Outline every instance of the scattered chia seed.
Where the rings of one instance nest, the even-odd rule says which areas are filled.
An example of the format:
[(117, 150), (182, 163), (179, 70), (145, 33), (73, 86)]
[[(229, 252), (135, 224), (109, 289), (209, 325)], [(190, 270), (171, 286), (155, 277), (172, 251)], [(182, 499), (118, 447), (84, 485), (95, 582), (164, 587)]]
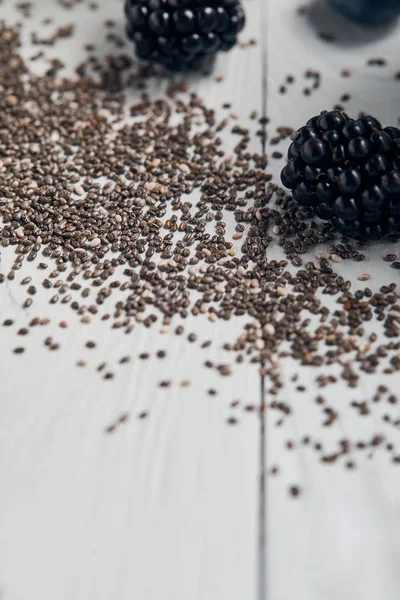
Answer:
[(367, 66), (376, 66), (381, 67), (386, 66), (387, 62), (386, 59), (382, 58), (372, 58), (367, 61)]
[[(324, 388), (342, 382), (352, 391), (370, 374), (388, 377), (400, 371), (398, 288), (390, 283), (378, 289), (354, 289), (340, 273), (346, 260), (364, 261), (363, 245), (340, 238), (331, 223), (319, 223), (307, 207), (299, 207), (285, 191), (275, 184), (267, 170), (269, 157), (283, 159), (280, 151), (256, 154), (249, 146), (253, 134), (239, 122), (240, 115), (234, 111), (220, 119), (185, 82), (170, 83), (165, 97), (152, 101), (145, 92), (132, 107), (125, 106), (124, 88), (134, 74), (124, 57), (110, 56), (108, 65), (95, 64), (99, 80), (90, 76), (94, 56), (78, 67), (76, 79), (59, 79), (56, 58), (45, 75), (35, 76), (19, 55), (19, 30), (8, 29), (0, 23), (0, 77), (5, 91), (1, 114), (0, 242), (5, 252), (16, 252), (6, 283), (11, 290), (16, 272), (32, 261), (39, 272), (20, 281), (29, 296), (22, 307), (30, 308), (34, 294), (48, 294), (49, 303), (70, 314), (68, 322), (87, 324), (94, 320), (128, 335), (138, 327), (158, 327), (161, 333), (183, 336), (185, 329), (174, 321), (199, 316), (211, 323), (245, 317), (246, 322), (239, 336), (223, 343), (223, 350), (232, 354), (222, 365), (205, 357), (204, 366), (219, 376), (228, 376), (244, 362), (253, 363), (269, 388), (271, 410), (278, 411), (280, 427), (294, 409), (283, 402), (285, 359), (291, 358), (299, 368), (315, 368), (314, 385)], [(380, 401), (393, 410), (397, 400), (388, 388), (364, 400), (351, 403), (349, 409), (365, 420)], [(336, 427), (340, 414), (320, 395), (313, 408), (322, 414), (321, 428)], [(337, 462), (349, 469), (351, 461), (340, 461), (349, 450), (345, 442), (317, 457), (328, 465)], [(33, 43), (48, 46), (73, 34), (73, 26), (67, 25), (43, 39), (34, 34)], [(304, 72), (305, 95), (314, 94), (322, 82), (322, 74), (310, 69)], [(271, 147), (299, 136), (291, 127), (282, 126), (268, 139)], [(251, 112), (251, 119), (258, 119), (258, 141), (265, 142), (268, 119)], [(221, 130), (228, 136), (230, 127), (236, 143), (231, 155), (224, 154)], [(383, 438), (379, 432), (359, 451), (382, 446)], [(303, 443), (321, 453), (323, 445), (303, 435)], [(267, 251), (272, 242), (280, 251), (279, 259), (270, 259)], [(400, 269), (395, 253), (383, 257), (395, 269)], [(383, 416), (383, 422), (398, 427), (396, 414)], [(49, 335), (44, 343), (51, 351), (60, 348)], [(29, 326), (50, 324), (50, 319), (35, 318)], [(337, 377), (323, 371), (332, 364), (340, 370)], [(368, 66), (385, 66), (385, 59), (371, 59)], [(368, 331), (369, 322), (380, 325), (379, 334)], [(333, 34), (319, 33), (325, 41), (334, 41)], [(245, 403), (243, 411), (255, 412), (256, 406)], [(299, 496), (300, 488), (292, 485), (290, 495)], [(147, 78), (138, 76), (135, 82), (144, 87)], [(186, 341), (197, 342), (197, 334), (189, 333)], [(357, 280), (366, 282), (371, 277), (364, 272)], [(112, 379), (115, 374), (107, 370), (103, 379)], [(237, 418), (228, 417), (227, 424), (238, 424)], [(180, 385), (189, 388), (191, 380), (183, 379)], [(295, 77), (288, 75), (284, 84), (292, 84)], [(172, 383), (164, 379), (158, 386), (169, 387)], [(350, 94), (341, 95), (341, 102), (350, 101)], [(192, 204), (192, 193), (196, 189), (200, 194)], [(96, 370), (103, 373), (107, 363), (101, 363)], [(130, 361), (128, 356), (118, 359), (121, 365)], [(324, 300), (333, 296), (334, 309)], [(210, 339), (200, 345), (204, 350), (211, 345)], [(160, 349), (155, 356), (165, 358), (166, 352)], [(141, 353), (140, 360), (150, 359), (149, 353)], [(21, 328), (17, 334), (25, 336), (29, 329)], [(326, 255), (317, 254), (322, 246), (327, 248)], [(95, 348), (95, 342), (88, 341), (85, 348)], [(14, 322), (7, 318), (2, 325), (11, 326)], [(231, 408), (241, 405), (237, 399), (230, 404)], [(105, 429), (109, 433), (115, 430), (115, 424)], [(289, 93), (283, 84), (279, 93)], [(343, 78), (352, 74), (344, 68)]]
[(289, 494), (294, 498), (298, 497), (301, 493), (301, 490), (299, 486), (291, 486), (289, 489)]
[(120, 365), (121, 364), (128, 364), (126, 363), (130, 362), (131, 358), (130, 356), (125, 356), (123, 357), (119, 360)]

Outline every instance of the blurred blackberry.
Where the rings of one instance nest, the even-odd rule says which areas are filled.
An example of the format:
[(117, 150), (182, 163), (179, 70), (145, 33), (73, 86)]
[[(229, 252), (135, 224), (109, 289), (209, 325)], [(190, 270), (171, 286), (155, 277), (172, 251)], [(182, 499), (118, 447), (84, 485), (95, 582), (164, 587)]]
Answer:
[(209, 63), (218, 51), (227, 51), (235, 45), (238, 33), (243, 29), (245, 22), (244, 12), (239, 0), (126, 0), (125, 9), (128, 21), (127, 29), (128, 35), (135, 45), (137, 54), (139, 58), (163, 64), (166, 68), (176, 71), (200, 68)]
[(331, 220), (342, 235), (361, 240), (376, 240), (384, 237), (396, 239), (400, 237), (400, 129), (393, 127), (385, 127), (375, 118), (367, 116), (354, 120), (345, 113), (335, 110), (330, 112), (325, 111), (310, 120), (292, 136), (293, 141), (288, 150), (288, 163), (280, 174), (283, 185), (293, 191), (293, 197), (300, 205), (313, 207), (315, 214), (322, 219)]

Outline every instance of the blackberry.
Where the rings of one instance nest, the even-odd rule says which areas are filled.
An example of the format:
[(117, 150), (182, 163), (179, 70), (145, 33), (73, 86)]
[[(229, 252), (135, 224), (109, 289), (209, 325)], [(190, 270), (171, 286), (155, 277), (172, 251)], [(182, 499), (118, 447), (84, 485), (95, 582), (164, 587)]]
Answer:
[(125, 11), (128, 20), (127, 29), (128, 36), (135, 44), (137, 56), (142, 59), (160, 63), (170, 70), (177, 71), (199, 68), (209, 63), (218, 51), (227, 51), (235, 45), (238, 33), (243, 29), (245, 22), (244, 12), (239, 0), (126, 0)]
[(342, 235), (362, 240), (374, 240), (382, 237), (400, 239), (400, 129), (393, 127), (383, 127), (378, 120), (370, 116), (353, 119), (339, 110), (333, 110), (312, 118), (294, 134), (288, 152), (289, 161), (282, 171), (281, 178), (283, 185), (292, 190), (293, 198), (302, 206), (312, 207), (319, 218), (331, 221)]

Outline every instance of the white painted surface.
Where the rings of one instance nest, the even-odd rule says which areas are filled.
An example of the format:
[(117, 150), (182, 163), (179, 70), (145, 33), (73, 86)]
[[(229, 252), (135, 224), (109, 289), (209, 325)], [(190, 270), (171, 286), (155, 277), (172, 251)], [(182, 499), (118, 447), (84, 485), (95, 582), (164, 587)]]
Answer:
[[(23, 288), (6, 282), (0, 289), (0, 314), (16, 319), (15, 331), (35, 315), (50, 316), (51, 325), (35, 329), (20, 342), (28, 349), (22, 357), (10, 353), (18, 342), (13, 329), (0, 329), (0, 589), (5, 600), (229, 600), (262, 600), (258, 575), (260, 425), (256, 416), (228, 406), (234, 400), (259, 404), (260, 382), (256, 366), (245, 364), (235, 367), (232, 377), (223, 378), (201, 366), (205, 359), (230, 363), (234, 358), (222, 349), (223, 343), (235, 339), (245, 321), (212, 324), (199, 318), (185, 320), (185, 333), (196, 332), (200, 340), (213, 339), (212, 347), (206, 350), (173, 335), (138, 327), (130, 337), (94, 319), (92, 324), (78, 327), (68, 307), (47, 305), (48, 296), (40, 290), (30, 311), (21, 311)], [(313, 402), (315, 373), (303, 368), (300, 376), (308, 392), (296, 393), (289, 381), (292, 370), (285, 372), (287, 401), (294, 407), (294, 414), (281, 429), (274, 426), (275, 418), (267, 418), (267, 465), (280, 464), (282, 474), (267, 481), (267, 560), (265, 571), (268, 600), (316, 600), (398, 598), (399, 500), (398, 474), (382, 451), (369, 463), (363, 457), (355, 473), (336, 466), (321, 466), (311, 449), (289, 452), (283, 447), (288, 437), (298, 441), (302, 435), (316, 431), (328, 447), (339, 439), (336, 427), (321, 433), (321, 415)], [(295, 0), (246, 0), (248, 25), (241, 38), (257, 37), (259, 44), (246, 49), (237, 49), (220, 59), (215, 70), (226, 77), (222, 84), (212, 77), (190, 82), (216, 109), (229, 99), (245, 124), (252, 109), (262, 110), (263, 45), (267, 46), (267, 113), (271, 117), (270, 136), (277, 125), (298, 126), (325, 107), (329, 109), (345, 91), (353, 95), (347, 110), (365, 109), (391, 124), (399, 117), (400, 84), (386, 74), (400, 70), (398, 55), (399, 31), (394, 29), (375, 41), (329, 14), (322, 30), (339, 31), (339, 43), (321, 42), (307, 18), (297, 15)], [(85, 2), (69, 14), (48, 0), (37, 0), (27, 33), (52, 12), (58, 23), (80, 20), (75, 39), (58, 42), (53, 52), (73, 64), (79, 61), (85, 43), (99, 43), (100, 23), (109, 16), (116, 19), (119, 3), (99, 2), (102, 13), (89, 11)], [(336, 386), (323, 394), (341, 405), (343, 437), (367, 437), (376, 431), (376, 420), (359, 420), (348, 406), (349, 389)], [(344, 276), (354, 277), (365, 270), (372, 274), (371, 288), (395, 279), (397, 274), (380, 261), (386, 249), (380, 245), (368, 253), (368, 263), (338, 265)], [(322, 88), (307, 98), (299, 93), (308, 84), (301, 76), (308, 67), (323, 71)], [(127, 410), (131, 419), (108, 436), (103, 429)], [(365, 60), (380, 55), (390, 59), (387, 69), (365, 68)], [(284, 97), (276, 93), (286, 74), (296, 75), (296, 82)], [(104, 382), (95, 366), (105, 360), (117, 377)], [(351, 398), (365, 397), (377, 382), (368, 377), (359, 391), (351, 390)], [(62, 346), (59, 352), (50, 352), (42, 345), (45, 335), (52, 335)], [(290, 500), (286, 487), (291, 483), (303, 486), (302, 499)], [(7, 0), (0, 8), (1, 18), (14, 19), (13, 1)], [(163, 82), (153, 81), (150, 92), (160, 96)], [(270, 161), (270, 169), (277, 177), (283, 161)], [(241, 423), (227, 427), (226, 418), (234, 413)], [(339, 75), (342, 68), (352, 68), (353, 76), (346, 80)], [(10, 264), (9, 252), (2, 251), (2, 271)], [(134, 357), (128, 365), (116, 364), (125, 353)], [(156, 383), (170, 378), (173, 386), (161, 390)], [(99, 343), (95, 350), (83, 346), (89, 338)], [(168, 352), (164, 361), (153, 356), (161, 348)], [(322, 12), (318, 4), (312, 11), (313, 24)], [(81, 357), (89, 362), (84, 370), (74, 365)], [(67, 317), (70, 328), (62, 330), (56, 324)], [(184, 378), (193, 381), (190, 389), (178, 386)], [(23, 52), (33, 53), (25, 34)], [(149, 361), (139, 361), (140, 352), (150, 352)], [(136, 419), (142, 410), (150, 411), (147, 420)], [(219, 391), (215, 398), (206, 393), (211, 386)], [(135, 90), (127, 90), (128, 100), (135, 98)], [(400, 382), (391, 377), (390, 384), (398, 387)]]
[[(18, 271), (15, 282), (6, 282), (0, 288), (0, 315), (17, 320), (12, 328), (2, 327), (0, 337), (0, 519), (0, 588), (5, 600), (119, 600), (240, 599), (256, 597), (259, 442), (259, 422), (255, 414), (244, 413), (244, 403), (259, 404), (260, 384), (256, 365), (238, 364), (230, 378), (202, 366), (206, 359), (231, 364), (235, 358), (221, 348), (225, 342), (233, 342), (246, 321), (211, 323), (204, 317), (184, 320), (185, 335), (177, 337), (172, 332), (160, 334), (157, 326), (150, 330), (140, 326), (129, 336), (94, 317), (91, 325), (80, 325), (69, 306), (48, 304), (49, 294), (40, 287), (30, 310), (20, 310), (24, 296)], [(115, 49), (102, 43), (105, 18), (113, 18), (123, 33), (122, 3), (100, 1), (101, 11), (91, 12), (85, 2), (69, 13), (51, 0), (36, 0), (32, 19), (24, 27), (22, 51), (27, 58), (42, 48), (29, 45), (30, 30), (38, 30), (43, 18), (52, 15), (55, 23), (39, 30), (50, 32), (61, 23), (78, 22), (75, 37), (46, 50), (47, 56), (61, 56), (71, 68), (85, 57), (84, 44), (96, 43), (99, 56)], [(246, 124), (251, 109), (261, 110), (261, 44), (247, 49), (238, 49), (220, 59), (214, 76), (192, 83), (211, 106), (220, 109), (223, 102), (232, 101)], [(51, 317), (51, 325), (35, 328), (23, 339), (14, 333), (36, 315)], [(258, 38), (260, 1), (249, 1), (249, 28)], [(130, 420), (108, 436), (103, 430), (125, 412), (130, 412)], [(105, 382), (95, 368), (104, 360), (116, 378)], [(15, 19), (12, 0), (0, 6), (0, 18)], [(238, 398), (242, 405), (235, 410), (239, 425), (227, 426), (226, 419), (234, 414), (229, 404)], [(50, 352), (42, 343), (48, 334), (62, 345), (58, 352)], [(152, 80), (148, 88), (153, 97), (160, 97), (165, 82)], [(3, 250), (1, 270), (6, 273), (12, 254)], [(134, 103), (140, 92), (127, 89), (127, 104)], [(12, 349), (19, 344), (27, 347), (24, 356), (13, 355)], [(192, 331), (198, 333), (199, 342), (190, 344), (185, 337)], [(133, 357), (129, 365), (118, 365), (118, 358), (128, 354)], [(172, 387), (161, 390), (157, 384), (164, 379), (172, 380)], [(90, 351), (84, 347), (87, 340), (96, 340), (97, 348)], [(78, 359), (86, 359), (89, 366), (80, 369), (74, 365)], [(159, 348), (168, 351), (163, 361), (154, 356)], [(200, 349), (200, 343), (211, 338), (212, 348)], [(147, 362), (137, 359), (142, 351), (152, 355)], [(68, 330), (57, 327), (62, 318), (69, 321)], [(184, 378), (192, 381), (189, 388), (179, 387)], [(219, 392), (214, 398), (206, 393), (212, 387)], [(142, 410), (150, 413), (146, 419), (137, 419)], [(260, 152), (260, 142), (256, 139), (252, 151)], [(224, 73), (224, 83), (217, 83), (215, 76)], [(33, 68), (42, 69), (42, 64), (33, 62)]]
[[(281, 428), (276, 428), (276, 412), (267, 421), (267, 449), (268, 465), (279, 464), (281, 475), (269, 479), (267, 484), (268, 536), (267, 571), (269, 600), (286, 600), (294, 596), (298, 600), (372, 600), (376, 597), (394, 600), (399, 597), (400, 583), (397, 566), (400, 557), (399, 472), (383, 449), (375, 452), (372, 460), (366, 459), (366, 453), (352, 452), (350, 458), (357, 463), (357, 470), (348, 472), (342, 465), (323, 465), (313, 450), (301, 444), (302, 436), (309, 435), (322, 442), (327, 450), (335, 451), (339, 438), (370, 440), (373, 434), (383, 432), (399, 448), (399, 434), (379, 420), (387, 407), (372, 404), (373, 416), (360, 418), (349, 405), (351, 400), (371, 400), (378, 384), (385, 383), (396, 392), (400, 384), (399, 374), (381, 379), (363, 374), (359, 390), (350, 389), (341, 384), (318, 390), (315, 383), (317, 373), (311, 369), (294, 367), (285, 369), (285, 390), (282, 398), (292, 406), (293, 413)], [(296, 9), (300, 3), (289, 0), (270, 0), (268, 18), (270, 22), (268, 52), (268, 112), (273, 124), (285, 124), (297, 128), (323, 109), (330, 111), (344, 93), (351, 93), (351, 101), (344, 103), (348, 114), (355, 116), (362, 110), (379, 118), (386, 125), (397, 124), (400, 113), (400, 82), (392, 77), (400, 68), (399, 53), (400, 31), (398, 26), (378, 36), (378, 30), (361, 28), (344, 20), (322, 2), (311, 2), (310, 17), (300, 16)], [(367, 285), (356, 280), (361, 273), (371, 273), (367, 286), (376, 291), (381, 285), (399, 281), (399, 275), (381, 260), (387, 252), (399, 252), (399, 244), (387, 246), (380, 244), (365, 250), (367, 260), (361, 263), (347, 261), (333, 267), (342, 276), (355, 282), (355, 288)], [(340, 420), (332, 428), (322, 428), (323, 412), (314, 402), (319, 392), (325, 396), (328, 404), (340, 412)], [(321, 88), (305, 97), (301, 92), (313, 82), (304, 78), (306, 69), (321, 71)], [(278, 94), (278, 89), (289, 73), (297, 78), (285, 95)], [(385, 68), (366, 67), (366, 60), (382, 56), (389, 61)], [(302, 498), (294, 501), (288, 494), (288, 485), (297, 484), (302, 488)], [(336, 42), (328, 43), (318, 38), (316, 31), (335, 33)], [(284, 443), (291, 438), (301, 449), (287, 450)], [(301, 381), (295, 384), (290, 382), (290, 375), (299, 371)], [(341, 77), (343, 68), (352, 69), (351, 78)], [(296, 392), (295, 387), (300, 382), (308, 389), (303, 393)], [(273, 172), (277, 177), (282, 164), (275, 160)], [(282, 143), (277, 149), (286, 150), (288, 144)], [(315, 252), (308, 260), (316, 260)], [(320, 247), (318, 253), (328, 249)]]

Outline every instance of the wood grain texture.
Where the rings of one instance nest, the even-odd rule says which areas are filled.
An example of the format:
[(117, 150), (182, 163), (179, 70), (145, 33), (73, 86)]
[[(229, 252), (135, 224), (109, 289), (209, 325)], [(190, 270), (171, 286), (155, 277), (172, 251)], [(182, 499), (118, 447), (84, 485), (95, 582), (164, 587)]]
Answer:
[[(68, 307), (47, 304), (49, 297), (40, 286), (31, 309), (21, 310), (24, 294), (17, 282), (7, 282), (0, 288), (0, 314), (16, 320), (14, 327), (2, 328), (0, 336), (0, 378), (2, 385), (0, 404), (0, 589), (5, 600), (132, 600), (204, 600), (256, 598), (257, 581), (259, 466), (260, 425), (256, 415), (243, 412), (244, 403), (260, 403), (258, 367), (247, 364), (235, 367), (231, 377), (222, 377), (202, 365), (206, 359), (231, 364), (234, 358), (221, 347), (226, 342), (233, 342), (246, 321), (212, 324), (205, 318), (185, 319), (185, 335), (177, 338), (172, 331), (161, 335), (156, 328), (137, 327), (129, 337), (94, 318), (90, 325), (81, 325)], [(71, 22), (78, 23), (73, 40), (61, 40), (47, 55), (62, 56), (69, 72), (84, 56), (83, 44), (95, 43), (100, 57), (113, 49), (102, 42), (104, 20), (112, 17), (123, 32), (122, 3), (102, 1), (94, 13), (85, 2), (69, 13), (51, 1), (36, 0), (30, 22), (24, 26), (22, 52), (27, 58), (38, 49), (30, 45), (30, 31), (42, 31), (41, 20), (52, 15), (54, 27)], [(238, 49), (220, 58), (213, 76), (191, 81), (191, 86), (221, 115), (221, 103), (230, 101), (245, 125), (251, 110), (261, 111), (261, 45)], [(259, 37), (261, 0), (247, 1), (248, 25), (244, 37)], [(36, 315), (52, 319), (48, 326), (33, 328), (29, 336), (20, 339), (14, 332)], [(18, 17), (11, 0), (0, 6), (0, 17), (12, 22)], [(162, 96), (165, 80), (149, 81), (149, 93), (153, 98)], [(236, 399), (242, 401), (237, 411), (238, 426), (228, 426), (225, 419), (234, 414), (229, 404)], [(131, 418), (109, 435), (104, 430), (127, 411)], [(106, 382), (95, 368), (103, 361), (116, 378)], [(62, 346), (58, 352), (49, 352), (42, 342), (48, 334)], [(11, 265), (11, 253), (2, 250), (2, 272)], [(127, 103), (134, 103), (140, 94), (133, 89), (126, 89)], [(26, 347), (25, 355), (13, 355), (12, 350), (18, 344)], [(126, 354), (133, 357), (128, 365), (119, 365), (118, 359)], [(185, 337), (195, 331), (200, 341), (190, 344)], [(200, 343), (208, 338), (213, 342), (210, 349), (201, 349)], [(38, 276), (33, 266), (24, 269), (24, 275)], [(171, 387), (162, 389), (158, 385), (161, 380), (171, 380)], [(61, 330), (57, 323), (66, 318), (70, 327)], [(84, 344), (95, 339), (97, 347), (89, 351)], [(168, 354), (161, 360), (154, 354), (161, 348)], [(151, 356), (145, 362), (137, 357), (144, 351)], [(79, 369), (75, 363), (82, 358), (88, 367)], [(256, 140), (250, 151), (260, 152), (260, 143)], [(32, 66), (40, 72), (46, 64), (39, 62)], [(179, 386), (185, 378), (191, 381), (191, 387)], [(216, 388), (218, 396), (209, 396), (207, 389)], [(223, 84), (214, 79), (217, 74), (224, 74)], [(146, 419), (137, 418), (142, 411), (149, 412)], [(233, 218), (227, 225), (233, 231)]]

